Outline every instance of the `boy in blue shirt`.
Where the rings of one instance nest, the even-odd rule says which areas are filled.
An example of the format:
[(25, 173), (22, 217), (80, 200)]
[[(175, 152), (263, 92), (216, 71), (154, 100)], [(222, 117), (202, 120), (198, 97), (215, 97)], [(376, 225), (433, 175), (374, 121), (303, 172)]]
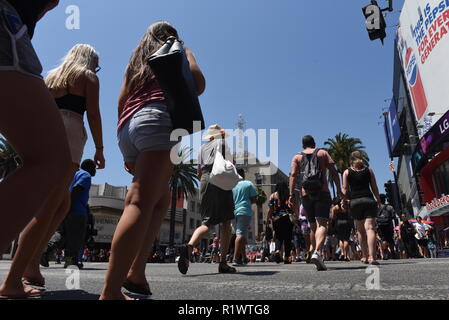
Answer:
[[(258, 193), (252, 182), (242, 179), (233, 190), (233, 195), (235, 206), (235, 212), (234, 210), (235, 217), (234, 228), (236, 233), (235, 248), (234, 253), (233, 266), (241, 266), (243, 262), (242, 256), (244, 255), (247, 236), (253, 213), (252, 208), (252, 204), (256, 203)], [(238, 169), (238, 174), (244, 179), (245, 179), (245, 173), (243, 169)]]

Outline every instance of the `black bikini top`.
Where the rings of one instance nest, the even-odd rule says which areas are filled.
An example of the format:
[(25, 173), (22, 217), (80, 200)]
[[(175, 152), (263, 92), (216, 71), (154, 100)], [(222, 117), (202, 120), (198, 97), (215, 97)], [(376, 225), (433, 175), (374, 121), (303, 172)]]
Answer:
[(68, 110), (74, 112), (83, 116), (87, 109), (86, 97), (81, 96), (79, 95), (71, 94), (67, 88), (67, 90), (68, 94), (59, 98), (55, 98), (55, 101), (59, 108), (64, 110)]

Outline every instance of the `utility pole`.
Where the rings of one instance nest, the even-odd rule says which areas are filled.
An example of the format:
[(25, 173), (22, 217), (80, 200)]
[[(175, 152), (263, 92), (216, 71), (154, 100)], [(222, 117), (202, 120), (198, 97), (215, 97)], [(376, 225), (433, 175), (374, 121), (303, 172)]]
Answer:
[[(391, 170), (393, 174), (394, 178), (395, 184), (396, 193), (399, 199), (398, 200), (398, 204), (400, 212), (402, 213), (403, 210), (401, 200), (398, 182), (398, 178), (395, 170)], [(391, 151), (391, 147), (390, 142), (389, 132), (386, 127), (388, 122), (388, 112), (383, 112), (384, 120), (385, 131), (387, 135), (387, 139), (390, 151)], [(394, 162), (394, 159), (391, 153), (391, 152), (390, 153), (390, 161)]]

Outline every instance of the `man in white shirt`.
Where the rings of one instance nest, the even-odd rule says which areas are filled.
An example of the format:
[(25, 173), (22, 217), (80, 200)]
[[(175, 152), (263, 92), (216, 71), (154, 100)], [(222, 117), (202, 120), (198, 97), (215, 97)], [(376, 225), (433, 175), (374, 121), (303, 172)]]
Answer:
[(429, 257), (427, 248), (428, 240), (426, 234), (426, 230), (428, 230), (428, 226), (422, 222), (422, 218), (418, 216), (416, 219), (416, 223), (414, 226), (417, 232), (415, 236), (417, 240), (421, 256), (425, 257)]

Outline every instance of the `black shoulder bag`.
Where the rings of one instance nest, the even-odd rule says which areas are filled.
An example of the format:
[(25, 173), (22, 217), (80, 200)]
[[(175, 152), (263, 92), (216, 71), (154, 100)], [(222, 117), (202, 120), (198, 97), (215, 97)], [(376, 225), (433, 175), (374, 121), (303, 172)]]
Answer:
[[(190, 134), (206, 129), (201, 108), (197, 94), (194, 80), (185, 51), (180, 41), (174, 37), (170, 37), (160, 49), (149, 58), (148, 62), (158, 82), (165, 94), (168, 104), (169, 111), (172, 121), (173, 129), (184, 129)], [(200, 123), (200, 127), (195, 128), (193, 124), (195, 121)]]

